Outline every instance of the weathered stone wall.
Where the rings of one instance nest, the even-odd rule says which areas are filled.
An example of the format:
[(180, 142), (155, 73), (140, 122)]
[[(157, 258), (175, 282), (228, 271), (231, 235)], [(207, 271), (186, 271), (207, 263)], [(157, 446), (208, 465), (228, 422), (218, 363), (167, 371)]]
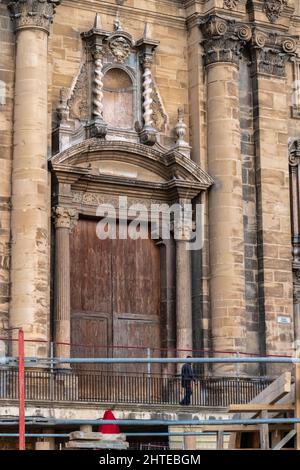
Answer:
[(12, 124), (13, 114), (14, 72), (14, 37), (11, 24), (6, 5), (0, 4), (0, 47), (1, 51), (0, 58), (0, 336), (3, 336), (2, 328), (4, 323), (7, 328), (9, 301), (9, 276), (10, 254), (10, 207), (11, 185), (12, 142), (13, 130)]

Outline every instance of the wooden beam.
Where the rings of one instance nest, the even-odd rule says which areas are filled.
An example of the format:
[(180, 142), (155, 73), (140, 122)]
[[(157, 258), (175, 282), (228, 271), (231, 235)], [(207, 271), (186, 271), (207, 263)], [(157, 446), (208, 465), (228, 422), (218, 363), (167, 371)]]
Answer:
[(260, 404), (250, 403), (246, 403), (248, 404), (234, 404), (229, 406), (227, 410), (229, 412), (234, 412), (238, 413), (247, 412), (259, 412), (263, 410), (270, 411), (292, 411), (294, 410), (294, 406), (290, 404), (268, 404), (264, 403)]
[(297, 431), (293, 429), (277, 444), (271, 449), (274, 450), (279, 450), (291, 439), (295, 436), (296, 432)]
[(221, 430), (219, 430), (217, 434), (217, 450), (223, 450), (224, 448), (224, 432)]
[[(261, 449), (265, 450), (269, 449), (269, 428), (268, 424), (261, 424), (260, 426), (259, 424), (260, 440), (260, 445)], [(260, 416), (261, 418), (265, 419), (268, 417), (268, 413), (266, 410), (262, 410), (264, 411), (261, 411)]]
[[(273, 404), (277, 402), (286, 395), (291, 392), (291, 372), (286, 372), (281, 375), (274, 381), (265, 389), (256, 396), (250, 403), (253, 404), (259, 404), (263, 403), (268, 404)], [(252, 413), (242, 413), (240, 417), (242, 419), (249, 419), (255, 417), (256, 412)]]

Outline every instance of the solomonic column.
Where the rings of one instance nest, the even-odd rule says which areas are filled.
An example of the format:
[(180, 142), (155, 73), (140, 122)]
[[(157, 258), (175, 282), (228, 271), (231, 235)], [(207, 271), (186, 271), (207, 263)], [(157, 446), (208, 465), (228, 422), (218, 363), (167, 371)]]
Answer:
[(48, 354), (47, 342), (49, 338), (49, 229), (47, 147), (47, 65), (48, 37), (56, 6), (60, 3), (60, 0), (15, 0), (8, 4), (15, 24), (16, 40), (16, 59), (14, 109), (14, 143), (12, 185), (12, 235), (10, 328), (23, 328), (26, 340), (33, 340), (26, 343), (25, 354), (29, 356), (44, 356)]
[(54, 330), (55, 352), (55, 357), (70, 357), (71, 330), (70, 325), (70, 232), (76, 224), (78, 217), (76, 210), (68, 208), (57, 207), (53, 209), (53, 215), (56, 232), (56, 259), (55, 265), (56, 269), (55, 276), (55, 325)]
[[(239, 103), (239, 55), (244, 42), (251, 37), (251, 29), (242, 25), (237, 32), (230, 31), (230, 24), (224, 20), (216, 17), (210, 17), (206, 23), (202, 25), (204, 38), (203, 44), (204, 48), (207, 79), (207, 120), (208, 170), (215, 182), (211, 189), (209, 196), (210, 282), (210, 291), (212, 330), (212, 345), (216, 356), (229, 355), (220, 353), (220, 351), (230, 351), (241, 352), (245, 350), (246, 341), (245, 298), (244, 236), (241, 155), (241, 141)], [(235, 373), (236, 367), (231, 365), (216, 365), (215, 372), (223, 375)]]

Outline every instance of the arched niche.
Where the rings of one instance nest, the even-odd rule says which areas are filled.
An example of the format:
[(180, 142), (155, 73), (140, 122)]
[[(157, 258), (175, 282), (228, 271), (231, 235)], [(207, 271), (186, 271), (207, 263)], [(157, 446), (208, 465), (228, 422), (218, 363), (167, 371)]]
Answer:
[(134, 89), (132, 80), (128, 73), (123, 69), (118, 67), (114, 67), (107, 70), (103, 78), (103, 112), (104, 120), (108, 125), (110, 127), (124, 129), (133, 129), (134, 123)]

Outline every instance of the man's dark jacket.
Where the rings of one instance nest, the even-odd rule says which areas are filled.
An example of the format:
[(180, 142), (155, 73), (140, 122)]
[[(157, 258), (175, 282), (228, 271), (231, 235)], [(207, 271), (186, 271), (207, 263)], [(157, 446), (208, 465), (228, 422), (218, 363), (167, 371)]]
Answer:
[(191, 364), (187, 363), (182, 366), (181, 377), (181, 384), (183, 388), (190, 387), (191, 385), (191, 381), (194, 380), (194, 376), (193, 371)]

